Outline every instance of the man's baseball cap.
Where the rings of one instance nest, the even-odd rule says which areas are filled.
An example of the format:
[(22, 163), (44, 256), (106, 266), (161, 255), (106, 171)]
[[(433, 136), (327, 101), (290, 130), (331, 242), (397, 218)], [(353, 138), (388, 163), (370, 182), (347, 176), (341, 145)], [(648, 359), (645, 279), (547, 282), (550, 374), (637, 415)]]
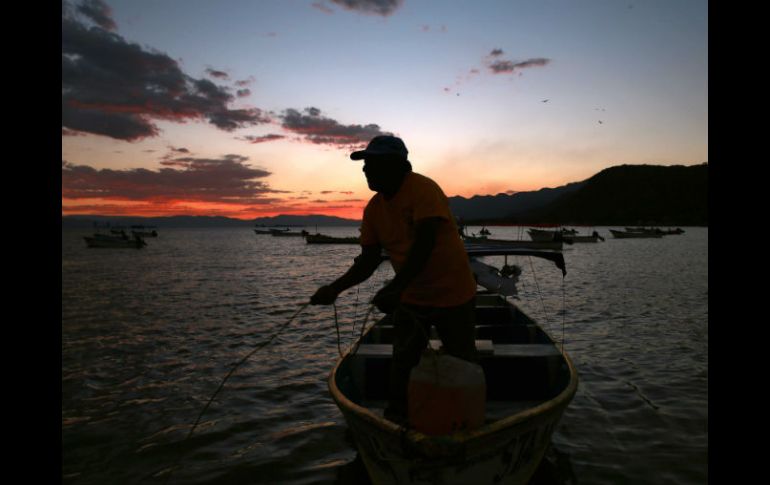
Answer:
[(361, 160), (369, 157), (384, 156), (398, 156), (407, 159), (408, 151), (403, 141), (398, 137), (387, 135), (381, 135), (373, 138), (369, 143), (365, 150), (353, 152), (349, 157), (353, 160)]

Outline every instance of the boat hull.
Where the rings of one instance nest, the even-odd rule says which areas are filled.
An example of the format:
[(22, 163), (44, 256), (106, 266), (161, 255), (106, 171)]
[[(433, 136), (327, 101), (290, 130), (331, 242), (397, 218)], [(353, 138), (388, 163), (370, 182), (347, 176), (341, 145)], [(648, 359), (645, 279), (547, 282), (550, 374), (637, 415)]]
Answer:
[[(487, 423), (478, 429), (441, 436), (430, 436), (398, 425), (383, 418), (380, 410), (372, 406), (365, 394), (373, 395), (369, 383), (362, 388), (356, 381), (362, 381), (362, 373), (369, 373), (366, 379), (381, 383), (386, 373), (378, 375), (372, 371), (378, 364), (349, 350), (337, 363), (328, 380), (330, 393), (344, 416), (362, 460), (374, 484), (456, 484), (481, 483), (526, 484), (538, 468), (563, 413), (576, 392), (578, 383), (577, 373), (569, 357), (557, 349), (548, 335), (511, 304), (496, 308), (502, 312), (508, 310), (520, 321), (526, 320), (525, 324), (517, 323), (523, 333), (538, 334), (537, 338), (518, 346), (523, 349), (545, 348), (548, 355), (537, 361), (544, 371), (529, 374), (521, 364), (534, 362), (526, 349), (509, 361), (504, 359), (502, 349), (499, 358), (497, 343), (491, 353), (481, 358), (480, 363), (485, 369), (488, 389), (487, 404)], [(386, 328), (379, 330), (375, 324), (360, 341), (365, 341), (371, 332), (385, 334)], [(482, 330), (479, 326), (485, 320), (478, 320), (477, 327), (480, 336)], [(531, 391), (540, 386), (545, 390)], [(383, 360), (388, 352), (382, 352)]]
[(613, 230), (611, 229), (610, 231), (613, 235), (613, 237), (618, 238), (662, 238), (663, 234), (652, 233), (642, 232), (628, 232)]
[(563, 242), (560, 240), (544, 240), (540, 241), (512, 240), (493, 239), (473, 237), (466, 237), (464, 240), (466, 247), (470, 245), (476, 246), (480, 245), (489, 246), (500, 246), (512, 248), (525, 248), (532, 249), (555, 250), (562, 250), (563, 246)]
[(275, 237), (305, 237), (307, 233), (303, 232), (302, 232), (280, 231), (271, 231), (271, 235)]
[(84, 238), (88, 247), (95, 248), (134, 248), (138, 249), (144, 247), (146, 244), (142, 239), (114, 239), (90, 237), (86, 236)]
[(433, 484), (462, 485), (472, 483), (496, 483), (512, 485), (525, 485), (536, 471), (551, 441), (551, 437), (576, 389), (575, 385), (559, 401), (558, 405), (549, 405), (547, 410), (531, 410), (507, 422), (497, 422), (489, 429), (466, 435), (440, 438), (432, 438), (413, 431), (405, 432), (384, 426), (376, 415), (368, 416), (361, 410), (355, 410), (345, 402), (337, 402), (351, 431), (360, 454), (372, 482), (377, 485), (416, 484)]
[(558, 238), (556, 237), (557, 233), (556, 231), (539, 230), (533, 229), (526, 231), (532, 240), (538, 242), (553, 241)]
[(307, 244), (360, 244), (360, 239), (356, 237), (336, 237), (317, 234), (314, 235), (310, 234), (305, 237)]

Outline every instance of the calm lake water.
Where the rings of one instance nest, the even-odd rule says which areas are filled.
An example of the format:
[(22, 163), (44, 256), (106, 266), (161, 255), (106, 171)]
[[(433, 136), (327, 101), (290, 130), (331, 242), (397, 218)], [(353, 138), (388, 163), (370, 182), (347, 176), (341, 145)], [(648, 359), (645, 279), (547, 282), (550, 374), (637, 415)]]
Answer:
[[(355, 246), (306, 245), (303, 239), (257, 235), (250, 229), (163, 229), (142, 249), (88, 249), (82, 237), (93, 231), (64, 229), (62, 233), (62, 481), (69, 484), (162, 483), (181, 452), (181, 467), (171, 474), (170, 484), (333, 483), (357, 456), (346, 437), (346, 424), (327, 390), (327, 377), (338, 355), (333, 307), (309, 306), (270, 344), (258, 352), (235, 372), (205, 414), (190, 440), (184, 440), (202, 409), (232, 366), (258, 345), (267, 341), (308, 300), (317, 287), (344, 273), (360, 250)], [(686, 234), (655, 239), (613, 239), (606, 226), (582, 229), (582, 233), (598, 230), (606, 242), (565, 246), (566, 278), (549, 262), (524, 258), (517, 262), (523, 269), (518, 305), (565, 345), (581, 377), (579, 388), (553, 437), (554, 449), (578, 484), (707, 484), (708, 426), (708, 229), (685, 227)], [(344, 350), (358, 333), (372, 295), (394, 273), (385, 262), (370, 280), (340, 295), (337, 306)], [(519, 227), (491, 227), (492, 238), (527, 238)], [(357, 235), (356, 228), (319, 228), (324, 234)], [(502, 256), (486, 260), (502, 264)]]

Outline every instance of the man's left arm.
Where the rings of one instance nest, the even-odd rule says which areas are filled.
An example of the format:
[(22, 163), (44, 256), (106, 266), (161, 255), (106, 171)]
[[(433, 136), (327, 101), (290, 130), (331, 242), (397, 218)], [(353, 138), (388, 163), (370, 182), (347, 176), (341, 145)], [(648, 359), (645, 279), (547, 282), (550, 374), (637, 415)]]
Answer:
[(381, 311), (387, 313), (392, 312), (399, 303), (401, 294), (411, 282), (424, 268), (434, 248), (440, 224), (446, 222), (440, 217), (427, 217), (417, 221), (415, 226), (415, 240), (411, 247), (404, 264), (393, 280), (379, 291), (375, 296), (373, 301)]

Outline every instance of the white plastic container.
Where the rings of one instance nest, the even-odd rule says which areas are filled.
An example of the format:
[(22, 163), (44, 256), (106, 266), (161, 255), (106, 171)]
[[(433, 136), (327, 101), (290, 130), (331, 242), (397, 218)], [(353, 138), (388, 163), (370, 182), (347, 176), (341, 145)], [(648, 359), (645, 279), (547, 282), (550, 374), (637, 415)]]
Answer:
[(414, 429), (429, 435), (444, 435), (459, 431), (470, 430), (480, 427), (485, 421), (486, 387), (483, 369), (479, 365), (445, 354), (425, 350), (418, 365), (412, 369), (408, 386), (408, 414), (409, 422)]

